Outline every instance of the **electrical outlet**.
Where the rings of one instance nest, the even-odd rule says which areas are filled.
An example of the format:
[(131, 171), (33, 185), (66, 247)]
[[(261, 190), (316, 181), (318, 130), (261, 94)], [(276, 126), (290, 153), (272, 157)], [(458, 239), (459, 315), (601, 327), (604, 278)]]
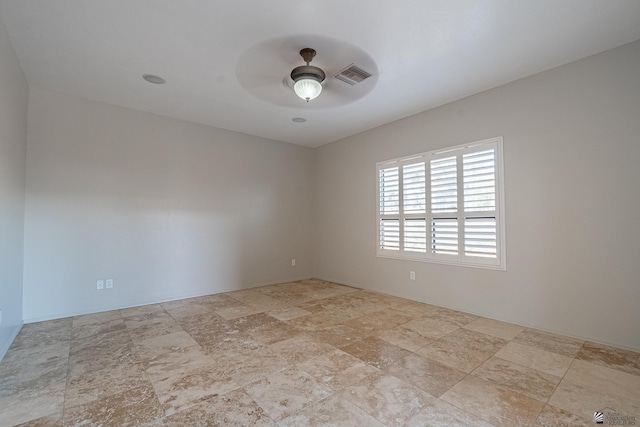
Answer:
[(103, 289), (104, 287), (104, 280), (97, 280), (96, 289), (99, 290)]
[(292, 259), (291, 262), (291, 266), (294, 267), (296, 266), (296, 259)]
[(415, 280), (415, 271), (410, 271), (410, 280)]
[(114, 283), (113, 279), (108, 279), (105, 281), (105, 285), (106, 289), (112, 289), (114, 284)]
[(2, 324), (2, 311), (0, 308), (0, 324)]

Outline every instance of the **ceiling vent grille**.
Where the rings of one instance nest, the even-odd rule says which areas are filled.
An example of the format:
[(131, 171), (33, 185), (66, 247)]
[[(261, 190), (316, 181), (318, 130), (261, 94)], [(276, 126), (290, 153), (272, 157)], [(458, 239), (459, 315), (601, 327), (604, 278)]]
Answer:
[(363, 81), (369, 77), (371, 77), (371, 74), (352, 64), (335, 74), (333, 77), (343, 82), (353, 86)]

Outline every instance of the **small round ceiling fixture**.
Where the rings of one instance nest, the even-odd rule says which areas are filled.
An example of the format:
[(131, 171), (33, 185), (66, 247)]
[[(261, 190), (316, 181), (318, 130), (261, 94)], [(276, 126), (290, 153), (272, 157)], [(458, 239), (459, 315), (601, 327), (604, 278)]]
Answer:
[(316, 51), (311, 48), (305, 48), (300, 51), (300, 54), (307, 65), (294, 68), (291, 72), (290, 76), (294, 83), (294, 90), (297, 95), (308, 102), (312, 99), (314, 99), (319, 96), (322, 90), (322, 86), (321, 84), (325, 78), (325, 74), (323, 70), (318, 67), (309, 65), (309, 64), (316, 55)]
[(302, 123), (306, 122), (306, 119), (302, 117), (293, 117), (291, 120), (296, 123)]
[(166, 80), (156, 75), (150, 74), (145, 74), (141, 77), (143, 77), (143, 79), (150, 83), (155, 84), (165, 84)]

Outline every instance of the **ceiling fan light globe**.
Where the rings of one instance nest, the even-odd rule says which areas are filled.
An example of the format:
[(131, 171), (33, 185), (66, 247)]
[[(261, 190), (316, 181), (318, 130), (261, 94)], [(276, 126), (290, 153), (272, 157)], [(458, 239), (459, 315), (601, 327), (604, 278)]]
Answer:
[(319, 96), (322, 90), (322, 85), (316, 80), (308, 78), (304, 78), (296, 81), (294, 85), (294, 90), (297, 95), (301, 98), (307, 101), (314, 99)]

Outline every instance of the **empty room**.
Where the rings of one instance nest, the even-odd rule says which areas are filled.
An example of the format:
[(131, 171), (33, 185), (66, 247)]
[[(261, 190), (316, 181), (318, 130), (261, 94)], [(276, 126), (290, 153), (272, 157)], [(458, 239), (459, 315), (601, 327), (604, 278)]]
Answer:
[(0, 0), (0, 426), (557, 426), (636, 425), (640, 423), (640, 0), (267, 1), (147, 0)]

